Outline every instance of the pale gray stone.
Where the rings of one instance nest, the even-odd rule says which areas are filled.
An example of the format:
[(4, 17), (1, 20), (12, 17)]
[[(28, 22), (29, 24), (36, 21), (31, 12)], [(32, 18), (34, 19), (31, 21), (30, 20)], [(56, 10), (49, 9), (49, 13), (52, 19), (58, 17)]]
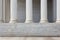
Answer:
[(56, 23), (39, 23), (41, 24), (37, 23), (30, 23), (32, 24), (20, 23), (12, 24), (6, 23), (2, 23), (4, 24), (0, 24), (0, 36), (60, 36), (60, 24)]

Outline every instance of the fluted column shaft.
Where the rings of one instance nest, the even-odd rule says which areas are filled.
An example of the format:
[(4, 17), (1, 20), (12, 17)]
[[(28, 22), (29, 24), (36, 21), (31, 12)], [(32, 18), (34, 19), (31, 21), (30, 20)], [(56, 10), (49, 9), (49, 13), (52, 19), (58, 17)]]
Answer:
[(16, 23), (17, 21), (17, 0), (10, 0), (10, 14), (11, 12), (10, 19), (10, 23)]
[(26, 0), (26, 23), (31, 23), (32, 21), (32, 10), (33, 12), (32, 7), (32, 0)]
[(60, 22), (60, 0), (56, 0), (57, 2), (57, 17), (56, 22)]
[(0, 0), (0, 23), (4, 22), (3, 21), (3, 9), (2, 11), (3, 7), (3, 0)]
[(47, 0), (41, 0), (41, 18), (40, 23), (46, 23), (48, 21), (47, 18)]

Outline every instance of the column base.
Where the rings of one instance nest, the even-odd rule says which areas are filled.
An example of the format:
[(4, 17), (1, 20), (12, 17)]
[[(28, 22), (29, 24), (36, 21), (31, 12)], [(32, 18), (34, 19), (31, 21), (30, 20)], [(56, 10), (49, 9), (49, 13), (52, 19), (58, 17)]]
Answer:
[(60, 20), (57, 20), (56, 23), (60, 23)]
[(12, 20), (8, 23), (17, 23), (17, 20)]
[(3, 20), (0, 20), (0, 23), (3, 23)]
[(32, 20), (26, 20), (25, 23), (33, 23)]
[(40, 23), (48, 23), (48, 20), (41, 20)]

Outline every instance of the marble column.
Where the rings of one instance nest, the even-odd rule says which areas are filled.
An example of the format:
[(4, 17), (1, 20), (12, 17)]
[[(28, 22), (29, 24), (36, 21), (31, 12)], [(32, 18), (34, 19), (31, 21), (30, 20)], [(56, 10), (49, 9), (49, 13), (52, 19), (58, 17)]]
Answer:
[(10, 23), (16, 23), (17, 21), (17, 0), (10, 0), (10, 14), (11, 12), (10, 19)]
[(47, 23), (48, 22), (47, 15), (47, 0), (41, 0), (41, 16), (40, 23)]
[(3, 9), (2, 11), (3, 7), (3, 0), (0, 0), (0, 23), (4, 22), (3, 21)]
[(59, 23), (60, 23), (60, 0), (56, 0), (57, 2), (57, 17), (56, 22)]
[(25, 23), (32, 23), (32, 12), (33, 14), (32, 5), (32, 0), (26, 0), (26, 19)]
[(56, 19), (56, 11), (57, 13), (56, 8), (56, 0), (53, 0), (53, 20), (55, 23)]

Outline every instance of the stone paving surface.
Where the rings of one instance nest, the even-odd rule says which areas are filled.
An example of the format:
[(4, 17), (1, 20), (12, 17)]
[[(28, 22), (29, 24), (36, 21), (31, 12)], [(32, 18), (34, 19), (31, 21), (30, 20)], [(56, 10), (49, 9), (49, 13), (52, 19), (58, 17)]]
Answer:
[(60, 40), (60, 37), (0, 37), (0, 40)]
[(18, 37), (16, 36), (21, 37), (21, 36), (24, 37), (32, 36), (33, 37), (34, 36), (35, 37), (48, 36), (60, 36), (60, 24), (58, 23), (39, 23), (41, 24), (37, 23), (30, 23), (32, 24), (21, 23), (11, 24), (7, 23), (3, 23), (1, 24), (0, 25), (0, 36), (3, 37), (7, 37), (5, 36), (10, 37)]

